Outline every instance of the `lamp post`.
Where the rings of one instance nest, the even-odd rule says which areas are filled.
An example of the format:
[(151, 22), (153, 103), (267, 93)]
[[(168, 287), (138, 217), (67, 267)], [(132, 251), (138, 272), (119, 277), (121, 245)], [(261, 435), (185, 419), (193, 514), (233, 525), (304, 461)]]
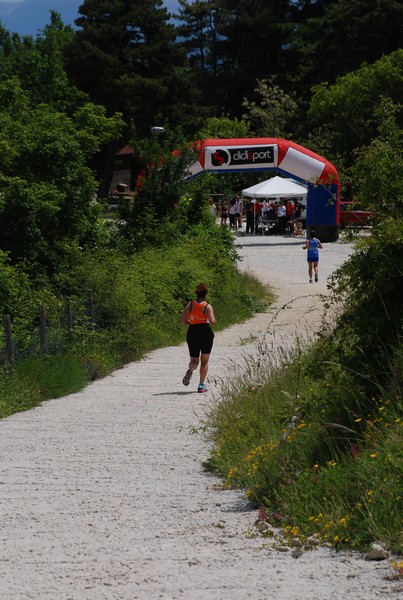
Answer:
[(164, 133), (165, 131), (164, 127), (158, 126), (155, 126), (151, 127), (151, 133), (153, 136), (158, 137), (159, 135)]

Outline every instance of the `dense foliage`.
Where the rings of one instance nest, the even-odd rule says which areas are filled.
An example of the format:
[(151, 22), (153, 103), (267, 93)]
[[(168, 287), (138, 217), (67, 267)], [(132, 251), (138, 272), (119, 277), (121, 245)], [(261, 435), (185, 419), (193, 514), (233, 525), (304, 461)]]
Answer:
[(401, 518), (403, 509), (402, 486), (403, 456), (402, 452), (403, 432), (401, 390), (401, 354), (392, 365), (385, 365), (389, 373), (389, 382), (371, 379), (372, 395), (367, 395), (366, 378), (358, 372), (349, 371), (332, 349), (327, 350), (325, 341), (310, 355), (298, 353), (279, 369), (267, 362), (269, 352), (262, 354), (255, 363), (250, 361), (250, 374), (240, 382), (233, 382), (210, 417), (207, 429), (215, 442), (211, 456), (205, 466), (222, 474), (225, 488), (242, 487), (254, 505), (262, 507), (260, 519), (281, 528), (287, 538), (297, 538), (307, 547), (328, 541), (337, 547), (367, 548), (376, 539), (400, 554), (403, 549)]
[[(308, 113), (308, 123), (311, 128), (309, 142), (322, 151), (324, 155), (344, 165), (350, 166), (354, 159), (354, 152), (357, 148), (366, 147), (376, 135), (379, 126), (380, 110), (383, 105), (382, 100), (387, 97), (398, 106), (402, 98), (403, 86), (403, 50), (401, 49), (381, 58), (373, 64), (364, 66), (339, 78), (336, 83), (331, 85), (324, 83), (314, 87)], [(397, 113), (395, 116), (401, 125), (401, 114)], [(380, 155), (377, 160), (383, 159)]]
[[(13, 72), (24, 78), (32, 90), (40, 82), (39, 94), (52, 95), (68, 103), (71, 95), (62, 94), (67, 75), (59, 68), (62, 54), (69, 80), (81, 90), (89, 94), (91, 100), (106, 107), (110, 115), (117, 111), (122, 112), (129, 127), (142, 137), (157, 120), (168, 120), (172, 129), (182, 124), (191, 135), (200, 127), (207, 116), (221, 116), (242, 117), (242, 98), (252, 98), (258, 81), (277, 77), (277, 83), (289, 95), (296, 94), (304, 111), (310, 98), (312, 85), (324, 83), (333, 84), (338, 77), (359, 68), (363, 63), (370, 64), (402, 47), (401, 21), (403, 16), (401, 4), (393, 0), (364, 2), (360, 0), (314, 1), (281, 1), (253, 0), (239, 2), (220, 0), (180, 1), (178, 15), (169, 15), (161, 0), (135, 1), (110, 0), (106, 1), (85, 0), (80, 7), (76, 30), (64, 27), (56, 13), (52, 13), (51, 23), (35, 40), (1, 32), (3, 53), (8, 57), (8, 73)], [(303, 137), (309, 130), (301, 117), (295, 121), (295, 134)], [(52, 58), (48, 63), (43, 60), (46, 54)]]
[[(48, 398), (67, 394), (77, 390), (90, 380), (104, 375), (132, 360), (137, 360), (152, 349), (183, 342), (184, 330), (178, 319), (184, 306), (194, 295), (195, 284), (202, 280), (208, 283), (218, 320), (217, 328), (223, 328), (236, 321), (246, 319), (266, 304), (268, 294), (266, 289), (250, 276), (241, 276), (236, 269), (236, 256), (232, 248), (231, 236), (226, 230), (205, 225), (188, 229), (186, 234), (176, 235), (169, 247), (143, 249), (129, 257), (115, 250), (85, 251), (80, 262), (70, 266), (70, 271), (66, 273), (63, 288), (68, 293), (71, 312), (71, 328), (66, 327), (66, 298), (45, 291), (31, 290), (22, 275), (17, 279), (15, 271), (8, 265), (4, 255), (0, 252), (0, 291), (3, 307), (13, 316), (13, 328), (17, 357), (15, 371), (10, 371), (4, 363), (4, 340), (0, 333), (0, 417), (29, 408)], [(47, 343), (48, 351), (45, 355), (40, 350), (36, 315), (39, 301), (45, 306), (48, 319)], [(86, 295), (90, 288), (93, 302), (93, 315), (89, 315)]]
[(186, 55), (181, 46), (175, 43), (176, 34), (161, 0), (145, 0), (134, 2), (130, 0), (86, 0), (79, 8), (80, 16), (76, 22), (79, 28), (75, 37), (66, 48), (68, 68), (72, 81), (81, 89), (85, 90), (93, 100), (107, 107), (111, 113), (118, 111), (124, 114), (128, 123), (132, 120), (140, 133), (148, 132), (156, 116), (170, 117), (177, 126), (189, 110), (185, 107), (192, 106), (192, 97), (197, 93), (186, 70)]
[(208, 425), (215, 444), (207, 466), (222, 473), (227, 487), (242, 486), (255, 503), (264, 507), (261, 519), (283, 527), (286, 535), (310, 543), (330, 542), (337, 546), (367, 547), (374, 540), (380, 540), (399, 553), (403, 550), (401, 516), (403, 511), (402, 482), (403, 467), (402, 364), (401, 334), (402, 322), (401, 299), (403, 264), (403, 239), (401, 179), (402, 167), (402, 139), (396, 120), (396, 106), (384, 100), (379, 111), (377, 136), (367, 148), (359, 151), (353, 174), (357, 197), (366, 199), (374, 214), (372, 235), (361, 239), (350, 259), (331, 278), (332, 299), (343, 308), (335, 326), (324, 330), (308, 351), (291, 353), (280, 367), (267, 361), (267, 352), (258, 357), (259, 370), (251, 362), (248, 376), (228, 390), (223, 401), (213, 410)]
[(89, 159), (98, 152), (103, 143), (119, 131), (121, 124), (119, 117), (107, 118), (103, 107), (87, 103), (79, 107), (71, 118), (47, 103), (35, 104), (16, 77), (0, 83), (2, 142), (0, 146), (0, 153), (2, 165), (0, 175), (0, 231), (2, 251), (8, 252), (13, 263), (24, 263), (32, 276), (51, 275), (61, 269), (61, 264), (64, 260), (68, 262), (79, 246), (94, 239), (94, 224), (96, 216), (96, 208), (92, 202), (97, 183), (88, 164)]

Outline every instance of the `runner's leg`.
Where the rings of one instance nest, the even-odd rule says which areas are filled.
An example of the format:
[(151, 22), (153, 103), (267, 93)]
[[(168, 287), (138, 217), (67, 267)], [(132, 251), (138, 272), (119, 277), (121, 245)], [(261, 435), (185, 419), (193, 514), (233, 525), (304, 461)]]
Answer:
[(208, 364), (210, 356), (210, 354), (201, 354), (200, 378), (200, 384), (204, 383), (206, 379), (208, 371)]
[(197, 370), (199, 362), (199, 358), (197, 357), (190, 357), (189, 369), (193, 370), (191, 371)]

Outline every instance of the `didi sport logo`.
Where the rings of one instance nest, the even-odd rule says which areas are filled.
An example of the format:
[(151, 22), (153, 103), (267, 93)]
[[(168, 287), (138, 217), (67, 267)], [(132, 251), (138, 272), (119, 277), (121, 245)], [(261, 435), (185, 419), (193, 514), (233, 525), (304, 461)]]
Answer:
[(245, 165), (268, 164), (273, 164), (274, 160), (274, 146), (258, 146), (256, 147), (250, 147), (227, 149), (216, 149), (211, 154), (211, 162), (213, 167), (225, 167)]

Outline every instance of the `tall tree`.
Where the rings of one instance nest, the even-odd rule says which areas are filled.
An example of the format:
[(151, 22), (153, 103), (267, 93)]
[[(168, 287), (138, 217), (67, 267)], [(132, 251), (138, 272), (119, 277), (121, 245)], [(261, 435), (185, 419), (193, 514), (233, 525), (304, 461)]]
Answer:
[(214, 105), (216, 98), (216, 89), (220, 58), (219, 53), (220, 41), (217, 36), (217, 24), (220, 18), (219, 5), (218, 0), (196, 0), (192, 3), (185, 0), (179, 0), (179, 11), (175, 18), (180, 22), (177, 28), (177, 34), (181, 42), (182, 47), (186, 50), (190, 66), (197, 85), (201, 89), (205, 103)]
[(136, 145), (137, 158), (143, 166), (134, 198), (128, 198), (120, 203), (119, 209), (120, 219), (119, 230), (126, 243), (123, 248), (131, 252), (145, 247), (165, 245), (170, 240), (191, 225), (198, 224), (201, 201), (200, 197), (182, 203), (182, 199), (189, 189), (189, 182), (186, 177), (192, 164), (197, 160), (197, 153), (182, 136), (179, 131), (172, 132), (167, 128), (161, 138), (144, 139)]
[(175, 28), (169, 21), (169, 16), (161, 0), (85, 0), (79, 9), (80, 17), (75, 21), (79, 29), (68, 53), (69, 72), (79, 88), (88, 92), (92, 100), (105, 105), (110, 113), (122, 112), (127, 122), (132, 121), (140, 133), (148, 132), (157, 117), (177, 123), (189, 112), (187, 108), (191, 101), (193, 89), (186, 70), (186, 55), (176, 42)]
[(90, 158), (110, 139), (118, 135), (121, 125), (119, 117), (106, 118), (104, 107), (87, 104), (79, 108), (72, 118), (44, 103), (34, 105), (16, 77), (0, 83), (0, 249), (8, 253), (14, 264), (21, 263), (36, 277), (47, 274), (53, 274), (62, 267), (61, 261), (68, 262), (79, 246), (93, 238), (97, 215), (92, 199), (97, 183), (88, 164)]
[(312, 84), (325, 81), (332, 83), (338, 77), (360, 67), (364, 62), (371, 63), (403, 46), (403, 4), (397, 0), (321, 0), (317, 2), (309, 0), (296, 1), (295, 18), (298, 23), (295, 33), (296, 48), (296, 65), (299, 71), (298, 77), (308, 90)]
[(222, 113), (240, 117), (242, 99), (252, 94), (257, 81), (267, 79), (275, 74), (279, 86), (288, 94), (292, 91), (308, 105), (312, 86), (325, 81), (332, 83), (341, 75), (360, 67), (363, 62), (371, 63), (402, 46), (402, 35), (403, 5), (396, 0), (198, 0), (180, 0), (179, 18), (183, 21), (178, 29), (198, 84), (203, 92), (205, 102), (215, 109), (215, 117)]
[(290, 40), (291, 30), (289, 26), (290, 18), (290, 0), (220, 0), (220, 22), (217, 27), (217, 35), (221, 42), (221, 52), (220, 97), (225, 104), (221, 107), (225, 110), (229, 108), (234, 115), (239, 116), (242, 98), (253, 90), (258, 79), (264, 79), (277, 74), (283, 76), (284, 53)]
[(306, 125), (306, 129), (309, 133), (310, 145), (314, 144), (318, 152), (322, 152), (332, 160), (337, 160), (349, 166), (352, 162), (355, 149), (368, 146), (377, 133), (378, 119), (376, 112), (381, 103), (382, 98), (388, 98), (398, 105), (403, 95), (403, 50), (398, 50), (380, 59), (371, 65), (366, 65), (339, 78), (335, 84), (331, 85), (324, 83), (314, 88)]
[(61, 111), (71, 114), (86, 100), (86, 95), (79, 91), (70, 84), (64, 66), (63, 49), (74, 37), (74, 32), (72, 28), (64, 25), (59, 14), (52, 10), (50, 22), (39, 34), (36, 39), (30, 36), (21, 37), (17, 34), (11, 34), (0, 26), (0, 77), (3, 82), (11, 77), (18, 77), (21, 86), (29, 95), (33, 104), (43, 102), (49, 104)]
[(246, 97), (242, 104), (247, 111), (243, 118), (250, 123), (250, 128), (256, 135), (272, 137), (288, 137), (289, 133), (288, 126), (297, 109), (297, 104), (293, 97), (287, 94), (277, 85), (275, 77), (272, 77), (268, 80), (258, 80), (255, 92), (255, 98), (250, 100)]
[[(403, 147), (401, 129), (398, 117), (402, 107), (396, 106), (388, 99), (382, 99), (374, 110), (377, 131), (371, 142), (357, 153), (352, 172), (352, 185), (357, 198), (373, 211), (371, 235), (360, 240), (358, 249), (340, 269), (333, 274), (330, 282), (337, 299), (342, 299), (344, 304), (343, 317), (332, 337), (335, 342), (338, 360), (356, 373), (360, 373), (363, 382), (366, 373), (366, 386), (380, 394), (390, 385), (401, 380), (401, 336), (402, 318), (401, 295), (403, 263), (403, 222), (401, 217), (403, 208), (402, 191)], [(385, 378), (385, 388), (375, 384)], [(397, 393), (390, 396), (398, 402), (400, 398)], [(395, 371), (395, 379), (390, 377), (390, 370)], [(339, 343), (345, 339), (347, 343)]]

